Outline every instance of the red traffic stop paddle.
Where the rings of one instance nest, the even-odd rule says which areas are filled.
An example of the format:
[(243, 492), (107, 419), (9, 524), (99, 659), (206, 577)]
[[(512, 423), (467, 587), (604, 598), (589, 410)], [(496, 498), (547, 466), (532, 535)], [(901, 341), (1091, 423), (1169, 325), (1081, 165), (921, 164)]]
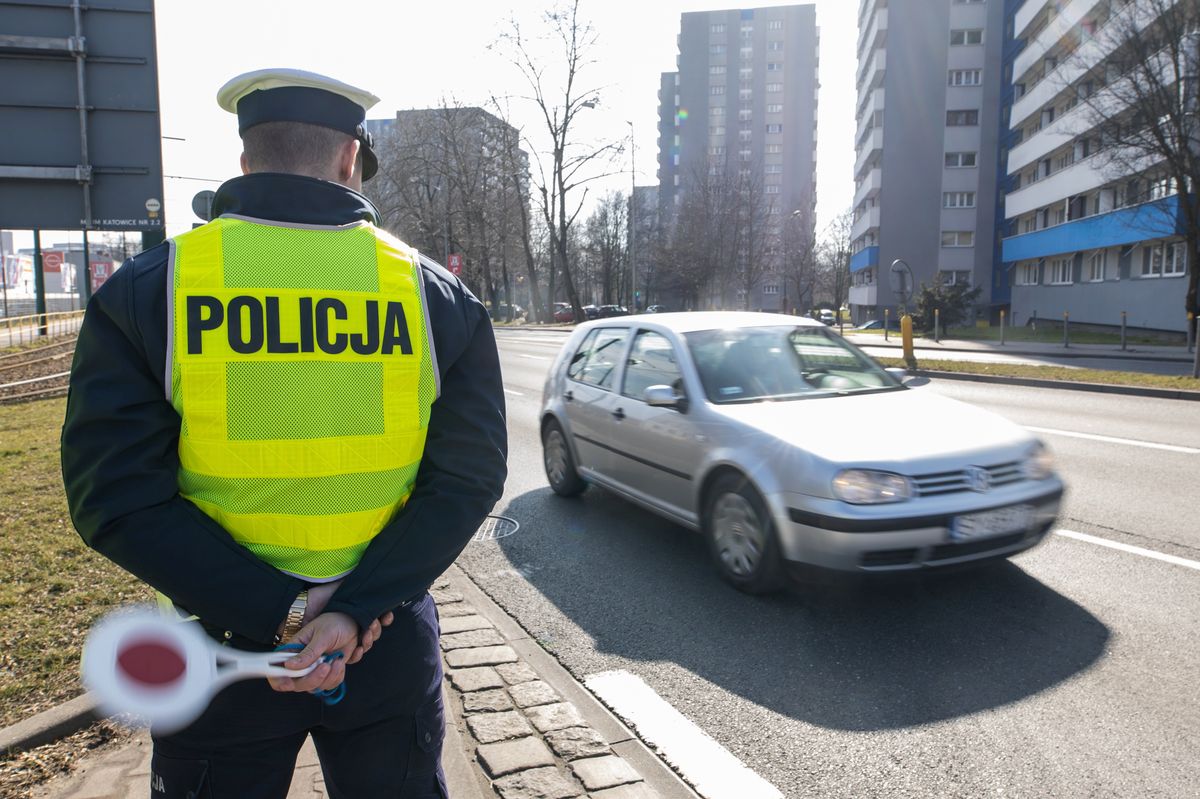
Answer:
[(138, 609), (113, 613), (101, 620), (90, 632), (83, 649), (82, 674), (84, 683), (96, 697), (102, 709), (111, 714), (130, 714), (148, 719), (157, 732), (170, 732), (183, 728), (198, 717), (217, 693), (230, 683), (242, 679), (273, 676), (300, 677), (312, 671), (320, 661), (304, 669), (286, 669), (280, 664), (294, 656), (294, 652), (248, 653), (222, 646), (207, 638), (196, 624), (173, 621), (152, 610)]

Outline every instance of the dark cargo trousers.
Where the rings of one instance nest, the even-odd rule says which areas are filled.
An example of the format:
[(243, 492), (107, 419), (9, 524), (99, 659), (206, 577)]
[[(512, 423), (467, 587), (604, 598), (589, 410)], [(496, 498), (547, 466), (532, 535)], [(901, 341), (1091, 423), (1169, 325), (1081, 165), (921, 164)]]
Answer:
[(395, 612), (395, 619), (360, 662), (346, 668), (346, 694), (338, 704), (326, 705), (321, 698), (306, 694), (276, 692), (261, 678), (238, 681), (221, 692), (198, 720), (184, 730), (167, 735), (155, 734), (149, 797), (153, 799), (285, 799), (299, 750), (310, 733), (320, 760), (328, 795), (334, 799), (448, 799), (440, 758), (445, 722), (440, 690), (442, 677), (436, 608), (429, 594)]

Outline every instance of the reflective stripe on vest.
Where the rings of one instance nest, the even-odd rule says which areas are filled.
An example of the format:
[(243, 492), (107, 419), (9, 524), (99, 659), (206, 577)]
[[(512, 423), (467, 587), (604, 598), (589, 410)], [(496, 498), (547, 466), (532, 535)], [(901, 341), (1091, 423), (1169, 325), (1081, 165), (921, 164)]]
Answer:
[(342, 227), (297, 226), (226, 216), (172, 239), (170, 256), (169, 397), (181, 418), (179, 492), (226, 529), (240, 544), (278, 569), (312, 581), (334, 580), (352, 570), (373, 537), (390, 521), (410, 496), (423, 451), (431, 404), (437, 396), (438, 384), (417, 255), (410, 248), (366, 222)]

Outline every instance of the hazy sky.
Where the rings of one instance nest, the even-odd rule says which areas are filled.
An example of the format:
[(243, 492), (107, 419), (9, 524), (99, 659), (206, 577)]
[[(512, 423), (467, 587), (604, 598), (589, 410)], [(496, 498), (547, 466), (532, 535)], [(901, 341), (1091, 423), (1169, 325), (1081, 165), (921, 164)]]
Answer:
[[(529, 33), (537, 31), (546, 0), (520, 0), (511, 3), (455, 2), (336, 4), (324, 0), (248, 1), (218, 6), (170, 1), (156, 3), (163, 135), (187, 141), (163, 140), (164, 174), (220, 180), (235, 175), (240, 146), (234, 117), (216, 108), (215, 91), (233, 74), (264, 67), (285, 66), (323, 72), (372, 91), (383, 100), (368, 114), (372, 118), (392, 117), (397, 109), (436, 106), (449, 95), (466, 105), (483, 105), (491, 95), (512, 97), (512, 119), (520, 127), (539, 123), (529, 104), (519, 99), (527, 90), (512, 66), (490, 47), (511, 16)], [(635, 124), (638, 184), (655, 184), (657, 149), (657, 94), (660, 72), (673, 70), (681, 12), (738, 7), (736, 3), (696, 0), (684, 3), (658, 0), (581, 0), (581, 15), (591, 20), (599, 39), (594, 61), (581, 75), (581, 85), (601, 89), (601, 106), (580, 114), (580, 133), (588, 138), (609, 139), (628, 135), (627, 119)], [(852, 0), (816, 0), (821, 37), (818, 181), (818, 224), (822, 226), (850, 204), (852, 195), (854, 79), (857, 3)], [(216, 184), (168, 177), (164, 182), (168, 233), (180, 233), (194, 221), (189, 202), (196, 191)], [(629, 187), (629, 155), (616, 167), (625, 171), (598, 189)]]
[[(160, 0), (156, 2), (166, 218), (170, 235), (187, 230), (195, 220), (190, 201), (196, 192), (237, 174), (240, 147), (235, 118), (216, 107), (215, 94), (224, 81), (241, 72), (268, 67), (294, 67), (324, 73), (368, 89), (382, 99), (368, 117), (389, 118), (399, 109), (437, 106), (447, 96), (467, 105), (484, 105), (491, 96), (511, 97), (511, 121), (530, 130), (540, 123), (531, 103), (522, 100), (528, 89), (508, 60), (491, 47), (512, 17), (529, 34), (541, 31), (540, 18), (552, 0), (518, 0), (508, 3), (472, 2), (391, 2), (337, 4), (324, 0), (249, 0), (218, 4)], [(581, 0), (581, 16), (591, 21), (599, 38), (593, 61), (580, 75), (580, 86), (600, 89), (601, 105), (579, 115), (579, 135), (599, 141), (627, 137), (631, 120), (636, 132), (637, 183), (656, 184), (658, 87), (661, 72), (674, 70), (681, 12), (739, 7), (719, 0)], [(815, 0), (821, 34), (818, 148), (818, 230), (849, 205), (853, 194), (854, 85), (857, 1)], [(593, 191), (629, 188), (628, 153), (613, 167), (623, 173), (594, 186)], [(547, 46), (543, 53), (548, 66), (557, 51)], [(762, 6), (789, 4), (763, 1)]]

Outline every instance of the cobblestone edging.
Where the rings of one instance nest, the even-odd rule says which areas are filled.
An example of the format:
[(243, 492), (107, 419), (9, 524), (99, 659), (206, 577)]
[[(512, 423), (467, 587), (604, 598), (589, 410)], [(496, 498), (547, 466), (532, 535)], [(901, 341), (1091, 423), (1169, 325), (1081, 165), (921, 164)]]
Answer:
[(657, 799), (660, 795), (644, 783), (640, 774), (612, 749), (608, 741), (585, 721), (579, 710), (542, 679), (514, 650), (490, 621), (442, 579), (432, 592), (438, 605), (442, 634), (441, 642), (448, 685), (447, 700), (455, 705), (449, 711), (465, 721), (464, 744), (501, 799), (569, 799), (586, 796), (598, 799)]

